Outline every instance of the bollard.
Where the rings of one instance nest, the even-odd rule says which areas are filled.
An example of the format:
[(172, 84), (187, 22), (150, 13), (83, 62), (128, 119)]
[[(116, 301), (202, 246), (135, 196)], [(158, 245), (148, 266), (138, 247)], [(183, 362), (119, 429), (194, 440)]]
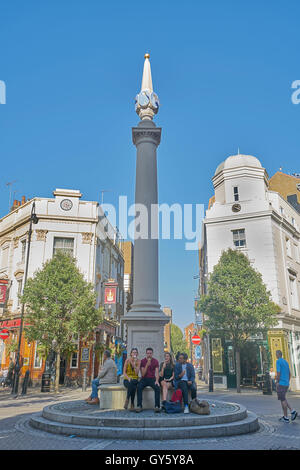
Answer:
[(20, 372), (20, 368), (18, 364), (16, 364), (14, 370), (13, 380), (11, 394), (15, 395), (16, 396), (18, 395), (19, 379)]
[(213, 385), (213, 369), (209, 369), (209, 392), (213, 392), (214, 388)]
[(87, 370), (86, 366), (83, 370), (83, 375), (82, 390), (84, 392), (86, 391), (87, 381)]
[(27, 393), (27, 389), (30, 376), (29, 370), (28, 369), (25, 373), (25, 375), (22, 386), (22, 390), (21, 395), (26, 395)]

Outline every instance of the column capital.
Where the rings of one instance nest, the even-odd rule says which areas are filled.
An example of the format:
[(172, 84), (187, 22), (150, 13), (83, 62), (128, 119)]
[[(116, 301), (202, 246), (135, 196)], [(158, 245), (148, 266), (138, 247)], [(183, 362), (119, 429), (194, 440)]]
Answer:
[(142, 127), (136, 127), (132, 128), (132, 136), (133, 142), (135, 146), (139, 145), (141, 143), (151, 143), (155, 145), (156, 147), (160, 144), (161, 136), (161, 128), (153, 127), (144, 127), (140, 126)]

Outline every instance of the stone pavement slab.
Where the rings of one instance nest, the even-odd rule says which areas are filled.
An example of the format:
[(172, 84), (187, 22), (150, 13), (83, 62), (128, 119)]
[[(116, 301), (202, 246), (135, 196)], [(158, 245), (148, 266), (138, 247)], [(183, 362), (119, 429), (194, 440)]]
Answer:
[[(288, 424), (279, 422), (278, 418), (282, 415), (281, 406), (276, 394), (268, 395), (263, 395), (261, 391), (245, 389), (238, 395), (234, 390), (218, 391), (209, 393), (207, 387), (201, 384), (199, 388), (199, 394), (201, 398), (216, 399), (227, 402), (240, 403), (259, 417), (260, 429), (255, 433), (247, 435), (230, 437), (168, 440), (167, 441), (151, 440), (144, 441), (130, 440), (125, 441), (114, 439), (88, 439), (69, 436), (59, 436), (32, 429), (29, 425), (29, 420), (33, 413), (40, 412), (45, 406), (57, 403), (63, 403), (68, 400), (83, 400), (89, 392), (82, 393), (81, 389), (64, 390), (58, 396), (51, 394), (31, 393), (27, 396), (14, 399), (8, 394), (0, 393), (0, 450), (101, 450), (117, 451), (122, 450), (152, 450), (163, 451), (188, 450), (300, 450), (300, 418)], [(288, 401), (296, 410), (300, 411), (300, 393), (291, 393), (287, 395)]]

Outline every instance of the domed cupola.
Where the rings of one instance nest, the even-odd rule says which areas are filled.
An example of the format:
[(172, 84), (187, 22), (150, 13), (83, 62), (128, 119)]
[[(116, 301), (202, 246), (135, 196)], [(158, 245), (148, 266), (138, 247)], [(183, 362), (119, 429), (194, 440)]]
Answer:
[(265, 199), (266, 195), (265, 194), (268, 187), (268, 176), (266, 171), (262, 166), (258, 158), (248, 155), (237, 154), (228, 157), (222, 162), (218, 166), (212, 179), (215, 190), (215, 201), (223, 204), (232, 203), (243, 200), (246, 201), (258, 199)]

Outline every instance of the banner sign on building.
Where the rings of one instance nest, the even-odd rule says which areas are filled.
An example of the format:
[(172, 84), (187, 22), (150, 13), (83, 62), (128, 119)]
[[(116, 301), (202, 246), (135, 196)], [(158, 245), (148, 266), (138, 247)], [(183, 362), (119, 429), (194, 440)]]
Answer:
[(105, 304), (115, 304), (116, 302), (116, 287), (105, 287)]
[[(20, 327), (21, 321), (21, 319), (16, 319), (18, 320), (8, 320), (0, 321), (0, 327), (16, 328)], [(27, 326), (27, 323), (26, 324)]]
[(8, 287), (8, 280), (5, 280), (1, 279), (0, 282), (0, 307), (3, 308), (5, 304), (6, 300), (7, 291)]
[(116, 283), (114, 279), (110, 279), (104, 284), (105, 288), (105, 296), (104, 303), (107, 304), (116, 304), (117, 298), (117, 291), (118, 283)]

